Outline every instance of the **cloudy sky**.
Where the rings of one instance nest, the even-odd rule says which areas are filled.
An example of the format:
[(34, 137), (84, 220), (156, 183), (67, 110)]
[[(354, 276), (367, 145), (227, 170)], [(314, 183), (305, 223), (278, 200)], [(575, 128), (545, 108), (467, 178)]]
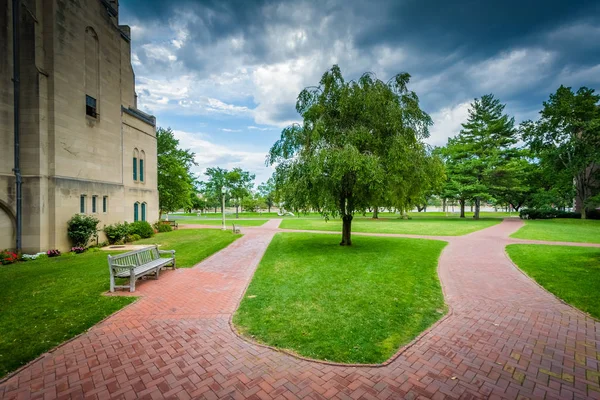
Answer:
[(410, 88), (420, 96), (422, 106), (432, 117), (435, 124), (431, 131), (430, 145), (441, 145), (458, 132), (473, 98), (492, 92), (507, 105), (507, 110), (519, 121), (536, 117), (543, 101), (562, 84), (575, 87), (588, 86), (600, 90), (600, 1), (514, 0), (492, 1), (398, 0), (368, 1), (334, 0), (305, 1), (257, 0), (120, 0), (120, 22), (132, 27), (132, 59), (136, 75), (138, 107), (157, 116), (159, 126), (173, 128), (183, 146), (195, 151), (199, 174), (212, 165), (230, 169), (239, 166), (256, 174), (258, 183), (270, 177), (271, 169), (264, 166), (265, 155), (284, 127), (299, 119), (294, 108), (296, 97), (302, 88), (317, 84), (322, 74), (334, 64), (339, 64), (346, 78), (356, 78), (368, 70), (384, 81), (401, 71), (412, 74)]

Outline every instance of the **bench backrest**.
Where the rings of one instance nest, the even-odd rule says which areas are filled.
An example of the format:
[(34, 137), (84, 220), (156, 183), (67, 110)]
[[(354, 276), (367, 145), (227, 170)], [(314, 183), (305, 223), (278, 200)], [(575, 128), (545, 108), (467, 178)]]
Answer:
[(119, 255), (113, 256), (109, 255), (108, 258), (109, 264), (112, 266), (130, 266), (134, 265), (137, 266), (145, 264), (161, 257), (156, 246), (146, 248), (132, 251), (124, 253)]

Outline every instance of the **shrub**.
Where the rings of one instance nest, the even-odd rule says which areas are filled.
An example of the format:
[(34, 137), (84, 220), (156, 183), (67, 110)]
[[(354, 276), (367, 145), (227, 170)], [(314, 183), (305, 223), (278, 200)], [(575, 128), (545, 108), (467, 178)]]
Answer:
[(79, 254), (85, 252), (86, 249), (83, 247), (72, 247), (71, 250), (71, 252), (73, 252), (77, 254)]
[(4, 250), (0, 252), (0, 264), (5, 265), (11, 264), (17, 261), (19, 257), (18, 258), (18, 254), (8, 250)]
[(160, 220), (153, 225), (157, 232), (170, 232), (173, 230), (171, 226), (168, 224), (162, 223)]
[(562, 218), (581, 219), (581, 213), (577, 212), (573, 212), (563, 211), (552, 209), (521, 209), (519, 215), (521, 219), (545, 219)]
[(57, 249), (51, 249), (46, 252), (46, 253), (48, 257), (57, 257), (61, 255), (61, 252)]
[(128, 235), (129, 231), (129, 224), (126, 222), (122, 223), (117, 223), (110, 225), (104, 227), (104, 233), (106, 234), (109, 244), (114, 244), (122, 240)]
[(128, 230), (129, 235), (138, 235), (142, 238), (149, 238), (154, 235), (154, 231), (151, 225), (146, 221), (137, 221), (129, 225), (129, 232)]
[(79, 214), (75, 214), (68, 222), (68, 236), (76, 247), (86, 247), (92, 236), (96, 234), (99, 221), (98, 219), (92, 216)]

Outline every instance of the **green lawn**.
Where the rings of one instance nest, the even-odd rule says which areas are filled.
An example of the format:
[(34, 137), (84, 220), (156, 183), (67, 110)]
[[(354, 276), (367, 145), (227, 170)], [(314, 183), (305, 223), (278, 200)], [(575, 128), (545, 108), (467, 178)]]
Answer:
[(600, 319), (600, 248), (541, 245), (508, 245), (507, 251), (512, 260), (526, 273), (546, 289), (568, 303), (593, 316)]
[[(449, 218), (439, 217), (434, 217), (430, 218), (426, 218), (406, 220), (395, 218), (380, 218), (376, 220), (368, 218), (355, 218), (352, 222), (352, 232), (379, 233), (390, 233), (424, 235), (451, 236), (455, 236), (467, 234), (482, 229), (489, 227), (501, 222), (501, 219), (483, 219), (476, 221), (472, 219)], [(286, 219), (280, 224), (280, 228), (287, 229), (337, 231), (342, 231), (342, 224), (340, 219), (334, 219), (327, 221), (323, 219)]]
[(525, 220), (525, 226), (510, 236), (514, 238), (550, 241), (579, 242), (588, 243), (600, 243), (600, 220), (561, 219), (553, 219), (551, 220)]
[(143, 239), (135, 242), (132, 244), (160, 244), (160, 249), (167, 250), (176, 250), (176, 259), (177, 267), (191, 267), (211, 255), (225, 247), (241, 236), (230, 231), (199, 229), (181, 229), (170, 232), (156, 234), (153, 238)]
[(381, 363), (393, 355), (397, 350), (439, 319), (447, 312), (437, 274), (437, 260), (446, 242), (417, 239), (355, 237), (351, 247), (338, 246), (339, 238), (331, 235), (304, 233), (278, 233), (270, 244), (234, 317), (234, 323), (241, 332), (263, 343), (291, 350), (306, 357), (348, 363)]
[[(269, 220), (263, 219), (239, 219), (230, 218), (226, 219), (226, 229), (231, 229), (233, 223), (240, 226), (258, 226), (262, 225)], [(192, 224), (209, 225), (222, 226), (222, 220), (208, 219), (199, 219), (179, 219), (177, 223), (184, 224)]]
[(0, 267), (0, 376), (4, 375), (70, 338), (82, 332), (107, 316), (133, 301), (133, 298), (101, 296), (109, 287), (109, 275), (106, 254), (102, 252), (89, 252), (79, 255), (65, 255), (55, 258), (50, 258), (18, 263)]
[[(101, 320), (134, 300), (130, 297), (108, 297), (101, 294), (109, 289), (109, 274), (107, 260), (107, 252), (101, 251), (94, 252), (90, 251), (77, 255), (68, 253), (60, 257), (39, 259), (0, 267), (0, 378), (68, 339), (86, 330)], [(228, 245), (240, 235), (214, 230), (181, 230), (173, 232), (158, 234), (154, 237), (136, 243), (161, 243), (163, 249), (175, 249), (178, 267), (189, 267)]]

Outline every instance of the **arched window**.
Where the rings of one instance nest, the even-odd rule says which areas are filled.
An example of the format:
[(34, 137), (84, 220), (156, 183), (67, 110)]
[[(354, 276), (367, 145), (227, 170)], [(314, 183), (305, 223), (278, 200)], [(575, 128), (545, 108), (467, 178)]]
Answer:
[(133, 154), (133, 166), (132, 164), (133, 170), (133, 180), (136, 181), (138, 180), (138, 166), (139, 152), (137, 148), (135, 148)]
[(146, 209), (147, 205), (145, 202), (141, 204), (141, 219), (142, 221), (146, 221)]
[(137, 203), (134, 203), (134, 222), (137, 222), (139, 219), (139, 202), (135, 202)]
[(145, 153), (143, 150), (140, 152), (139, 167), (139, 178), (140, 182), (144, 182), (145, 177), (144, 174)]
[(97, 34), (92, 27), (88, 26), (85, 31), (85, 54), (84, 52), (85, 62), (84, 77), (86, 97), (86, 114), (96, 119), (98, 115), (98, 102), (100, 91), (99, 84), (99, 71), (100, 67), (99, 62), (99, 43)]

